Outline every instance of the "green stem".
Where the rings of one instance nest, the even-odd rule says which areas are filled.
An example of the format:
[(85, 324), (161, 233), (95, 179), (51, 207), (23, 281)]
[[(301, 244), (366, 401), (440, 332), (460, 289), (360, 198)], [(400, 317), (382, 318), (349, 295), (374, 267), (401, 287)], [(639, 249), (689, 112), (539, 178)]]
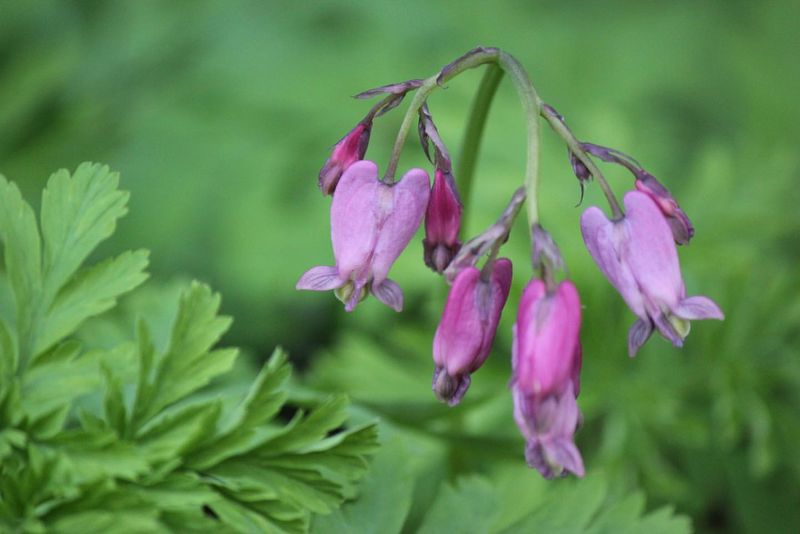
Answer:
[(526, 120), (528, 137), (525, 180), (525, 188), (528, 199), (527, 206), (528, 224), (531, 229), (539, 222), (538, 209), (539, 155), (539, 124), (538, 120), (541, 108), (541, 102), (523, 66), (512, 56), (504, 52), (500, 52), (499, 60), (501, 66), (509, 76), (517, 91), (521, 103), (526, 115)]
[(384, 181), (393, 182), (401, 153), (408, 135), (418, 115), (420, 109), (430, 95), (448, 81), (466, 70), (488, 63), (496, 62), (500, 51), (494, 48), (477, 50), (464, 56), (440, 72), (424, 80), (422, 84), (417, 90), (401, 123), (384, 177)]
[[(473, 180), (483, 133), (491, 103), (504, 73), (502, 69), (495, 65), (489, 64), (486, 70), (473, 102), (460, 150), (456, 179), (462, 203), (465, 207), (469, 205)], [(467, 218), (462, 215), (462, 221)], [(462, 232), (465, 227), (462, 222)]]
[(568, 146), (569, 150), (585, 165), (591, 174), (596, 180), (602, 189), (612, 211), (614, 219), (620, 219), (625, 215), (613, 191), (602, 173), (591, 158), (583, 149), (580, 142), (574, 135), (570, 129), (557, 117), (549, 113), (542, 112), (542, 116), (547, 120), (551, 127), (565, 142)]

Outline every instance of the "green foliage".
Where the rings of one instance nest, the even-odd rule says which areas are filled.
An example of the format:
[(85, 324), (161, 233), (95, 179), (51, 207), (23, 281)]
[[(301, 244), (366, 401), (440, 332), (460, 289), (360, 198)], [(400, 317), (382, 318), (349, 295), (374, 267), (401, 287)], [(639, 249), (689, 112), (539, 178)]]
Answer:
[(307, 412), (299, 410), (287, 421), (279, 413), (288, 407), (288, 383), (291, 372), (285, 354), (278, 349), (264, 365), (243, 396), (232, 399), (201, 393), (209, 384), (231, 370), (237, 355), (236, 349), (214, 347), (232, 322), (219, 314), (220, 296), (196, 281), (182, 292), (165, 349), (155, 346), (147, 321), (138, 321), (135, 342), (125, 341), (109, 348), (86, 348), (75, 332), (85, 321), (114, 307), (118, 298), (146, 280), (147, 252), (126, 252), (89, 266), (82, 265), (101, 242), (113, 233), (117, 219), (125, 214), (128, 194), (118, 190), (118, 176), (102, 166), (82, 163), (72, 175), (62, 170), (51, 177), (41, 199), (41, 237), (34, 213), (15, 185), (0, 177), (0, 228), (7, 286), (16, 306), (0, 325), (0, 530), (16, 532), (170, 532), (177, 531), (304, 532), (313, 513), (329, 513), (355, 494), (357, 483), (367, 468), (366, 458), (376, 449), (376, 427), (372, 422), (347, 427), (346, 399), (332, 395)]

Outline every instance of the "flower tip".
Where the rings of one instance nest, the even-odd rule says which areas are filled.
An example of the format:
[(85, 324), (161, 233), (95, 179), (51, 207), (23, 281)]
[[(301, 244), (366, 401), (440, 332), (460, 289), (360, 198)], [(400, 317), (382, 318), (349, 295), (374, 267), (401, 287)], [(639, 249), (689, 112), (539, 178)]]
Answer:
[(452, 376), (441, 366), (437, 366), (434, 371), (432, 383), (432, 389), (438, 400), (447, 404), (451, 407), (458, 405), (461, 401), (471, 383), (471, 378), (468, 374)]

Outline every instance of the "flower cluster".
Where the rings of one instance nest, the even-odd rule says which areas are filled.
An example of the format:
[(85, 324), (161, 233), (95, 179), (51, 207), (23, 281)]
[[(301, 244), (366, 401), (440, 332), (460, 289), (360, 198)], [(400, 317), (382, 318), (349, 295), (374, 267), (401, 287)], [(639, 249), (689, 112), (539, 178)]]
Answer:
[[(518, 86), (527, 86), (520, 96), (536, 95), (522, 68), (509, 56), (496, 49), (480, 48), (467, 53), (430, 78), (387, 85), (361, 93), (358, 97), (385, 96), (334, 148), (318, 179), (324, 194), (333, 196), (330, 212), (331, 238), (336, 265), (312, 267), (298, 280), (297, 289), (334, 292), (349, 312), (370, 294), (398, 312), (403, 308), (403, 292), (387, 275), (424, 220), (423, 260), (451, 286), (433, 340), (433, 393), (450, 407), (461, 403), (473, 377), (489, 356), (512, 285), (512, 261), (499, 255), (522, 205), (527, 201), (533, 274), (522, 292), (513, 329), (510, 387), (514, 405), (514, 418), (525, 441), (525, 461), (548, 479), (570, 473), (583, 477), (585, 464), (573, 438), (581, 421), (578, 399), (582, 359), (580, 298), (575, 284), (563, 276), (564, 262), (552, 236), (539, 224), (536, 193), (537, 166), (529, 166), (524, 186), (515, 191), (506, 209), (489, 228), (463, 243), (460, 238), (463, 206), (449, 152), (426, 105), (426, 95), (465, 69), (492, 62), (504, 68)], [(576, 140), (558, 111), (535, 98), (525, 106), (529, 123), (543, 117), (567, 145), (571, 167), (582, 188), (593, 179), (601, 184), (613, 214), (609, 217), (597, 206), (587, 208), (581, 218), (581, 234), (591, 257), (637, 318), (628, 334), (628, 353), (632, 357), (656, 331), (676, 346), (682, 346), (692, 320), (724, 318), (721, 309), (707, 296), (687, 296), (675, 247), (690, 242), (695, 228), (668, 190), (633, 158), (613, 149)], [(380, 178), (377, 163), (364, 159), (374, 119), (396, 106), (411, 91), (418, 91), (407, 113), (384, 177)], [(433, 166), (433, 184), (427, 170), (414, 168), (395, 181), (394, 174), (409, 126), (416, 115), (422, 148)], [(634, 175), (634, 188), (626, 193), (621, 206), (592, 158), (622, 166)], [(528, 139), (535, 146), (539, 137)]]

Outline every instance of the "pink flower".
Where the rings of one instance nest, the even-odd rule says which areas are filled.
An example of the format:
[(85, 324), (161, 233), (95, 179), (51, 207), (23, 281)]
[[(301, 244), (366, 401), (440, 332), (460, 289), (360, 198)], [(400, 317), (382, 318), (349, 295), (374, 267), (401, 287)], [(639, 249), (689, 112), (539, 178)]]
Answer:
[(319, 174), (319, 186), (325, 196), (333, 194), (342, 175), (355, 162), (363, 159), (368, 146), (372, 124), (370, 119), (361, 122), (340, 140), (334, 147), (331, 155), (324, 165)]
[(458, 236), (460, 228), (462, 208), (453, 178), (450, 173), (437, 168), (425, 218), (425, 232), (426, 236), (423, 241), (425, 262), (430, 268), (439, 273), (443, 272), (458, 251), (461, 245)]
[(629, 307), (639, 318), (630, 329), (628, 343), (629, 353), (632, 357), (656, 329), (676, 346), (681, 346), (690, 329), (690, 320), (724, 318), (722, 311), (711, 299), (703, 296), (686, 297), (685, 290), (672, 231), (660, 208), (649, 195), (638, 191), (630, 191), (623, 197), (627, 215), (618, 221), (609, 221), (598, 207), (590, 207), (582, 214), (581, 227), (585, 243), (591, 255), (608, 280), (619, 292)]
[(490, 280), (481, 280), (481, 271), (471, 266), (460, 271), (449, 293), (444, 312), (433, 341), (433, 357), (435, 364), (433, 380), (433, 389), (438, 398), (452, 406), (459, 403), (471, 383), (470, 374), (474, 372), (484, 363), (490, 352), (502, 311), (509, 293), (512, 277), (512, 265), (509, 259), (501, 258), (494, 264)]
[(429, 198), (429, 176), (423, 169), (411, 169), (397, 183), (387, 184), (379, 180), (377, 164), (364, 160), (352, 164), (341, 178), (331, 206), (331, 234), (336, 266), (316, 266), (305, 273), (296, 285), (297, 289), (324, 291), (334, 289), (337, 296), (345, 305), (346, 311), (352, 311), (370, 291), (381, 301), (397, 311), (402, 310), (403, 298), (401, 287), (386, 277), (392, 265), (407, 245), (419, 226)]
[(562, 281), (554, 290), (548, 291), (543, 280), (535, 279), (528, 284), (522, 295), (514, 331), (512, 392), (515, 406), (514, 413), (516, 422), (527, 442), (525, 454), (528, 464), (537, 469), (546, 479), (572, 472), (580, 477), (584, 475), (583, 461), (573, 439), (580, 415), (576, 400), (579, 390), (579, 377), (582, 360), (579, 334), (581, 319), (580, 303), (576, 287), (569, 281)]

